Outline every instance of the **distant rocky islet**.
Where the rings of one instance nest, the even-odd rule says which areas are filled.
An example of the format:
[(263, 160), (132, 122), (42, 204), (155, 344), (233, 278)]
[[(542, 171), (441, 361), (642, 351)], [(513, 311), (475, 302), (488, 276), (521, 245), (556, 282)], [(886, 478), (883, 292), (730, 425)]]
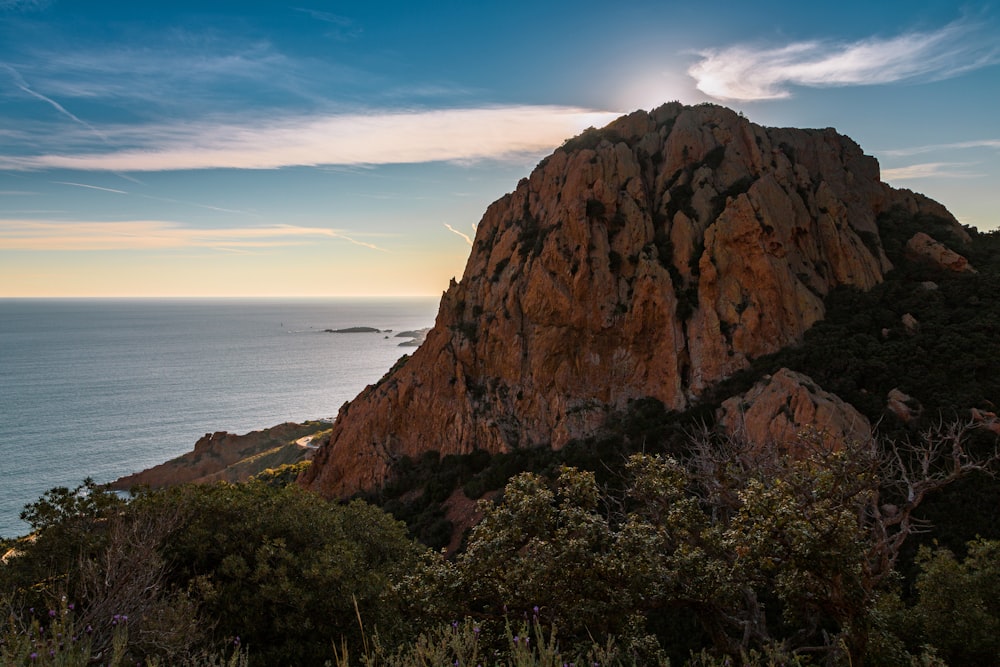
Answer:
[[(422, 343), (430, 329), (413, 330), (400, 332), (395, 334), (395, 338), (402, 338), (409, 339), (399, 343), (399, 347), (418, 347)], [(366, 326), (354, 326), (352, 327), (333, 329), (325, 329), (323, 333), (344, 334), (375, 333), (393, 333), (391, 329), (383, 330), (374, 327)]]

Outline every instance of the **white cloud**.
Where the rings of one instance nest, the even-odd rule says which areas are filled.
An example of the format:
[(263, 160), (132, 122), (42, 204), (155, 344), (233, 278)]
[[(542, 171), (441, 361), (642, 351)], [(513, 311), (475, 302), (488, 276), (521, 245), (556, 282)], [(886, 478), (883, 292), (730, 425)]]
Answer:
[(976, 140), (961, 142), (928, 145), (899, 149), (879, 151), (880, 155), (902, 157), (942, 151), (953, 150), (976, 149), (980, 148), (993, 149), (1000, 149), (1000, 140), (989, 139), (987, 140)]
[(969, 178), (982, 176), (982, 174), (975, 173), (964, 170), (963, 168), (971, 166), (967, 163), (933, 162), (910, 165), (904, 167), (881, 169), (881, 178), (885, 181), (900, 181), (927, 178)]
[(317, 227), (306, 227), (287, 225), (211, 229), (188, 227), (171, 222), (151, 220), (116, 222), (90, 221), (74, 221), (0, 220), (0, 250), (67, 251), (124, 250), (161, 250), (185, 248), (211, 248), (229, 250), (236, 248), (255, 248), (297, 245), (319, 237), (334, 238), (375, 250), (385, 251), (376, 245), (357, 240), (339, 230)]
[(112, 142), (128, 144), (128, 148), (115, 150), (100, 146), (86, 152), (0, 157), (0, 168), (28, 170), (50, 168), (102, 171), (131, 172), (224, 168), (267, 169), (296, 166), (384, 164), (471, 160), (523, 155), (550, 150), (588, 126), (602, 126), (618, 114), (575, 108), (548, 106), (513, 106), (503, 107), (332, 115), (316, 117), (288, 117), (261, 123), (184, 123), (111, 129), (106, 131)]
[(871, 38), (850, 43), (838, 43), (827, 41), (803, 41), (776, 48), (737, 46), (699, 52), (701, 60), (687, 70), (702, 92), (721, 100), (758, 100), (790, 97), (792, 86), (825, 87), (882, 84), (918, 78), (943, 79), (999, 62), (998, 51), (992, 39), (977, 34), (974, 24), (958, 21), (932, 32), (913, 32), (890, 38)]

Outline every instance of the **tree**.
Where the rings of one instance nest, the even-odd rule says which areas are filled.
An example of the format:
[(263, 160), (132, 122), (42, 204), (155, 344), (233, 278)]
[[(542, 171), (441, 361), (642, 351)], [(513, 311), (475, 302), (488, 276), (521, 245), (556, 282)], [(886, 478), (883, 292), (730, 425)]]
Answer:
[(551, 483), (533, 473), (513, 478), (497, 504), (481, 503), (484, 519), (470, 534), (467, 551), (453, 567), (470, 614), (494, 615), (536, 607), (569, 638), (638, 632), (632, 620), (638, 612), (646, 629), (658, 628), (665, 644), (678, 640), (677, 635), (661, 632), (684, 614), (694, 615), (713, 648), (733, 656), (778, 645), (794, 653), (862, 665), (873, 629), (883, 632), (876, 606), (894, 578), (894, 568), (907, 537), (925, 528), (913, 515), (927, 495), (974, 471), (993, 469), (998, 459), (996, 449), (974, 455), (967, 447), (970, 423), (933, 427), (912, 442), (872, 441), (829, 448), (819, 434), (803, 434), (787, 448), (754, 446), (742, 440), (705, 434), (695, 437), (687, 461), (638, 454), (628, 460), (623, 494), (602, 493), (591, 473), (564, 467)]
[(921, 548), (918, 559), (921, 570), (916, 582), (918, 600), (909, 614), (911, 638), (932, 645), (947, 663), (954, 666), (995, 664), (1000, 657), (1000, 541), (976, 540), (968, 544), (968, 555), (961, 562), (947, 549)]

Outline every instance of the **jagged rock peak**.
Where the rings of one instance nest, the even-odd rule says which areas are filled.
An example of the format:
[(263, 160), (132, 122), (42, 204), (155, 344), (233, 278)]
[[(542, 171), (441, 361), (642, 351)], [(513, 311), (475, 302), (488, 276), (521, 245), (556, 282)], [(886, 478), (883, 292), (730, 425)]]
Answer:
[(877, 224), (879, 214), (895, 206), (955, 221), (936, 201), (880, 183), (878, 163), (849, 138), (834, 131), (761, 127), (723, 106), (670, 103), (649, 112), (637, 111), (567, 141), (483, 215), (461, 282), (453, 281), (442, 298), (436, 324), (415, 354), (341, 410), (328, 445), (320, 449), (301, 482), (328, 495), (344, 495), (381, 484), (395, 458), (434, 449), (443, 454), (533, 446), (558, 447), (602, 424), (608, 411), (624, 407), (632, 398), (655, 397), (672, 409), (684, 409), (710, 386), (759, 357), (795, 342), (824, 314), (823, 297), (840, 284), (869, 290), (892, 267), (883, 250)]

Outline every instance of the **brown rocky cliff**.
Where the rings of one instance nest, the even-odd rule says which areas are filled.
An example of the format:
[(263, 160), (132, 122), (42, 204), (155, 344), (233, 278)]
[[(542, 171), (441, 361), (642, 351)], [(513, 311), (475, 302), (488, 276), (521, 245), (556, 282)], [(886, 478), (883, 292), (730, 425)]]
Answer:
[(892, 205), (936, 215), (948, 215), (940, 205), (912, 192), (894, 190), (880, 182), (878, 164), (849, 139), (831, 130), (765, 129), (719, 106), (685, 107), (677, 103), (623, 117), (601, 130), (590, 130), (556, 150), (510, 193), (490, 206), (481, 221), (463, 277), (443, 294), (435, 326), (413, 356), (341, 409), (330, 438), (300, 482), (327, 495), (340, 496), (381, 484), (395, 458), (434, 449), (443, 454), (541, 445), (557, 447), (601, 424), (609, 410), (624, 407), (630, 399), (653, 396), (672, 409), (684, 409), (707, 388), (757, 357), (795, 342), (824, 314), (823, 297), (838, 284), (870, 289), (891, 266), (882, 249), (875, 219)]

